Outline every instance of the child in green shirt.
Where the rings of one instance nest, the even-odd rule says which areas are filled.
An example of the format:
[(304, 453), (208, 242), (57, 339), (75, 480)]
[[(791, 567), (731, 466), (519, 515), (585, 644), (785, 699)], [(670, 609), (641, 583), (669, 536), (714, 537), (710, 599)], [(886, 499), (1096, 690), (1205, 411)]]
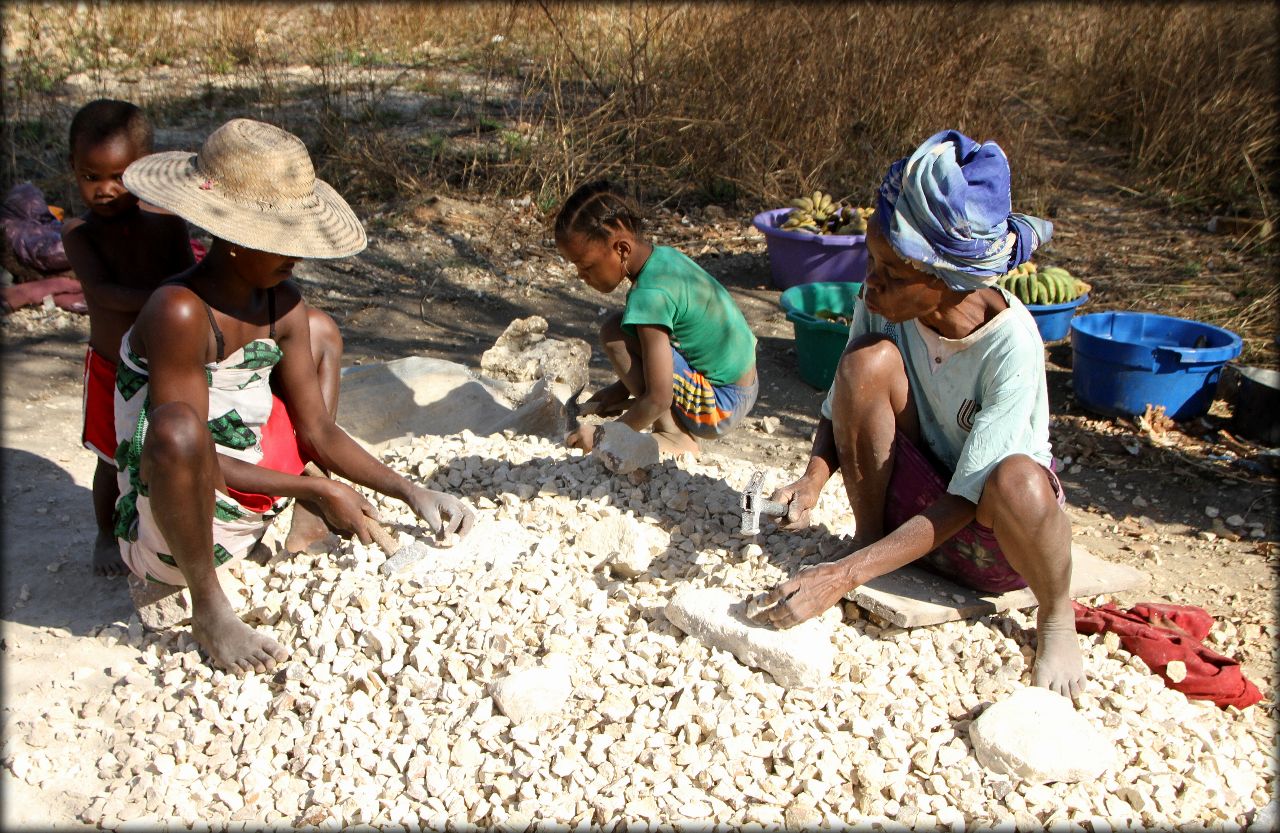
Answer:
[[(751, 411), (759, 391), (755, 357), (756, 339), (740, 310), (724, 287), (686, 255), (670, 247), (653, 245), (641, 233), (642, 220), (634, 203), (603, 180), (579, 187), (561, 207), (555, 222), (555, 239), (558, 252), (576, 267), (583, 283), (604, 294), (612, 293), (625, 279), (632, 282), (623, 311), (610, 316), (601, 326), (601, 344), (620, 380), (591, 395), (582, 410), (612, 417), (638, 431), (651, 429), (661, 451), (697, 454), (700, 440), (723, 436)], [(582, 426), (565, 437), (566, 446), (591, 451), (595, 429)]]

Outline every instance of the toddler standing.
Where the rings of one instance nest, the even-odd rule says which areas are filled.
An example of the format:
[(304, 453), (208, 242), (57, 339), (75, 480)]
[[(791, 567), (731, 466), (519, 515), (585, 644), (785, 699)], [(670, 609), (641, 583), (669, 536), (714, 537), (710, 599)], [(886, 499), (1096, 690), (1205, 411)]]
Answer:
[(147, 298), (164, 279), (191, 266), (194, 262), (187, 225), (179, 216), (142, 209), (137, 198), (124, 187), (121, 177), (129, 164), (153, 151), (153, 127), (136, 104), (101, 98), (85, 105), (73, 117), (69, 132), (69, 163), (87, 212), (65, 223), (62, 234), (66, 255), (83, 288), (88, 310), (90, 330), (84, 368), (84, 422), (81, 442), (99, 457), (93, 480), (92, 493), (97, 532), (92, 559), (93, 571), (100, 575), (123, 575), (126, 571), (113, 530), (113, 509), (118, 495), (113, 405), (116, 364), (122, 334), (131, 326)]

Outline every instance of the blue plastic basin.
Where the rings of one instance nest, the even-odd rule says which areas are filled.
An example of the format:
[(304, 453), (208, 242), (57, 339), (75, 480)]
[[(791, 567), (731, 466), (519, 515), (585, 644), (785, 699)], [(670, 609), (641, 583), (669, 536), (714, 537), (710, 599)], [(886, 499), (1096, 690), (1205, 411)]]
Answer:
[(1027, 309), (1032, 315), (1042, 339), (1046, 343), (1063, 339), (1068, 336), (1070, 322), (1077, 308), (1087, 301), (1089, 297), (1087, 293), (1066, 303), (1047, 305), (1027, 305)]
[(1079, 402), (1091, 410), (1108, 415), (1134, 416), (1144, 413), (1147, 405), (1164, 406), (1166, 415), (1178, 421), (1205, 415), (1212, 403), (1223, 364), (1241, 354), (1243, 340), (1234, 332), (1197, 321), (1148, 313), (1126, 312), (1104, 312), (1077, 316), (1069, 322), (1073, 358), (1073, 389)]

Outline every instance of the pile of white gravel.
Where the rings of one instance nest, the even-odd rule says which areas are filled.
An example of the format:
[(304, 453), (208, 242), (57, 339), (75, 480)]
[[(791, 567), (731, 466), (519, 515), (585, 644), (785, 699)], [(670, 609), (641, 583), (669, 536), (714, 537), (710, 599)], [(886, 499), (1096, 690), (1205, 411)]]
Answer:
[[(823, 529), (740, 538), (737, 494), (755, 467), (715, 455), (671, 461), (624, 477), (608, 474), (599, 461), (545, 440), (515, 435), (480, 437), (464, 434), (407, 440), (384, 455), (388, 463), (411, 478), (467, 498), (478, 513), (476, 537), (427, 567), (387, 579), (377, 571), (388, 554), (347, 540), (331, 552), (243, 565), (252, 624), (270, 632), (293, 653), (276, 673), (238, 678), (207, 667), (185, 628), (158, 635), (121, 622), (98, 637), (138, 647), (137, 665), (111, 668), (116, 687), (77, 711), (51, 711), (45, 732), (75, 734), (85, 724), (114, 724), (96, 768), (112, 788), (83, 810), (84, 820), (110, 828), (135, 819), (139, 829), (242, 826), (403, 828), (604, 824), (844, 826), (1104, 830), (1176, 825), (1230, 831), (1247, 825), (1268, 799), (1276, 768), (1273, 720), (1259, 708), (1225, 711), (1172, 691), (1112, 640), (1082, 636), (1090, 680), (1078, 710), (1116, 749), (1123, 768), (1088, 782), (1030, 785), (987, 772), (974, 757), (968, 727), (984, 708), (1028, 684), (1033, 618), (1022, 612), (905, 631), (833, 609), (825, 618), (836, 653), (833, 674), (816, 688), (786, 690), (768, 674), (686, 636), (665, 618), (664, 605), (682, 587), (718, 587), (744, 598), (786, 577), (798, 562), (818, 560)], [(580, 536), (599, 521), (623, 516), (638, 524), (653, 561), (633, 578), (578, 545)], [(841, 489), (829, 485), (815, 515), (835, 531), (850, 522)], [(56, 764), (36, 748), (10, 764), (18, 776), (36, 784)], [(385, 500), (383, 517), (404, 532), (414, 525), (404, 505)], [(789, 473), (767, 468), (769, 488), (789, 480)]]

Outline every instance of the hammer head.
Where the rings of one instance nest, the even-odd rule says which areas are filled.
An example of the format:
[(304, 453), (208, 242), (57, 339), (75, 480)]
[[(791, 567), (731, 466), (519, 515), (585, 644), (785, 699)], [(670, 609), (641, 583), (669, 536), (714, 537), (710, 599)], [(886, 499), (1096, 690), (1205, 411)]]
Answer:
[(760, 515), (764, 473), (757, 471), (752, 475), (740, 496), (741, 517), (740, 530), (742, 534), (756, 535), (760, 530), (759, 523)]

